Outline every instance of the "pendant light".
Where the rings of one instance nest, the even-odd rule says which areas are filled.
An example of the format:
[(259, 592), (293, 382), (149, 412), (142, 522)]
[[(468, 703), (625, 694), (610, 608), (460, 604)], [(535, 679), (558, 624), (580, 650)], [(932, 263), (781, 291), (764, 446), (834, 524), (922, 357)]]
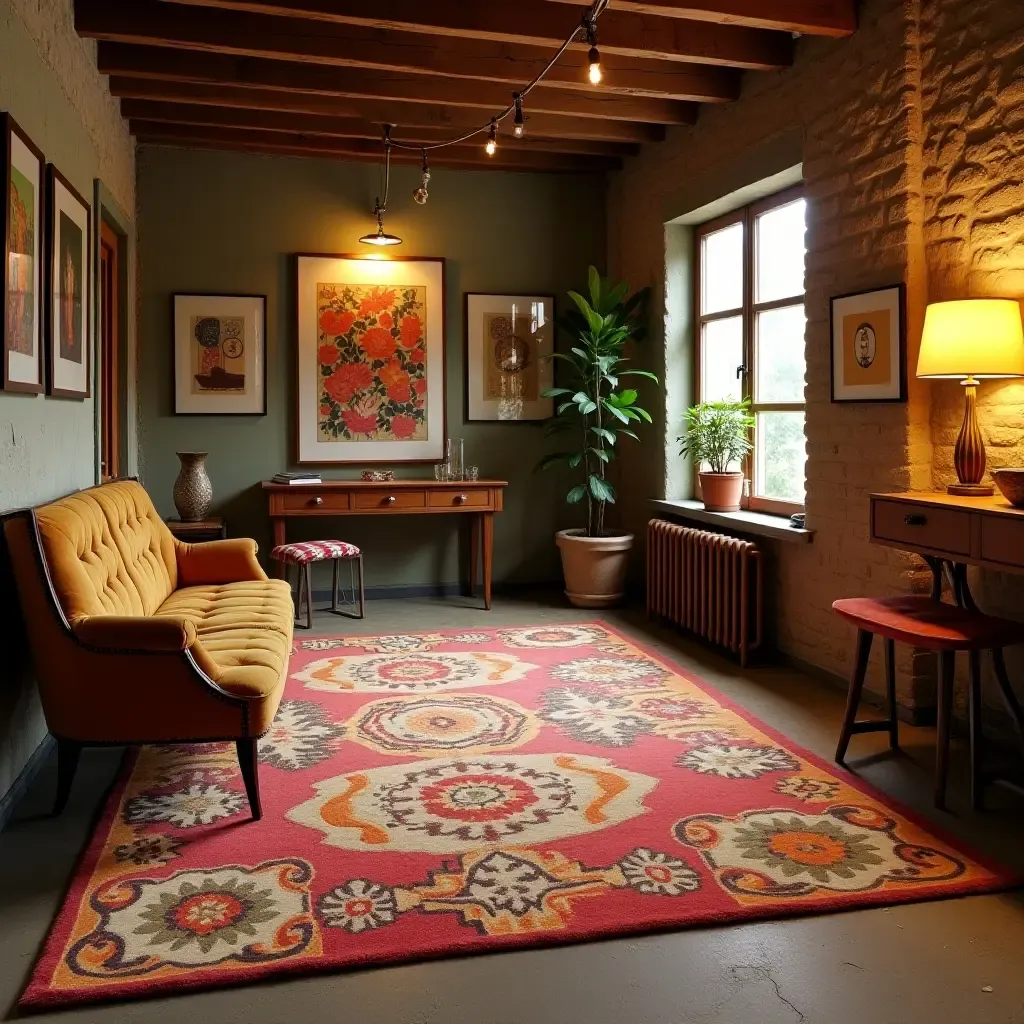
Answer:
[(403, 238), (385, 231), (383, 219), (386, 212), (390, 181), (390, 165), (392, 144), (390, 137), (390, 126), (386, 126), (384, 140), (385, 148), (385, 158), (383, 200), (378, 196), (375, 201), (374, 214), (377, 220), (377, 231), (360, 237), (359, 242), (363, 244), (372, 245), (380, 247), (392, 246), (402, 244)]

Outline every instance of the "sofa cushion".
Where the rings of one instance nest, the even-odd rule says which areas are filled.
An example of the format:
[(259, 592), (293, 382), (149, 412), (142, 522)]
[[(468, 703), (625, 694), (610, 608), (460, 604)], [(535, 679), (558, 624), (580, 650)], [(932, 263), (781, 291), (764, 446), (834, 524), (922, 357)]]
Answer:
[(177, 590), (167, 598), (157, 611), (156, 615), (188, 619), (195, 624), (200, 646), (213, 665), (201, 665), (221, 688), (234, 695), (248, 697), (267, 696), (283, 685), (292, 639), (293, 605), (288, 585), (279, 579), (187, 587)]
[(173, 538), (144, 489), (135, 481), (122, 481), (87, 490), (38, 508), (35, 512), (41, 543), (54, 588), (67, 618), (73, 620), (84, 615), (152, 615), (177, 586), (177, 565)]

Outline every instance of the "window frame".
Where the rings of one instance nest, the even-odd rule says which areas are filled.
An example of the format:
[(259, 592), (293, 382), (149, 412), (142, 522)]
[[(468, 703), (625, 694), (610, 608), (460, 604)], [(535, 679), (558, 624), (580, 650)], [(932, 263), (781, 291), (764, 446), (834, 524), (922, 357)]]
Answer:
[[(697, 403), (703, 400), (703, 371), (702, 360), (704, 328), (709, 322), (742, 317), (742, 341), (741, 396), (752, 400), (752, 413), (780, 412), (806, 412), (806, 396), (800, 403), (754, 403), (754, 389), (757, 378), (757, 350), (756, 327), (759, 313), (801, 304), (806, 308), (806, 285), (800, 294), (763, 302), (755, 302), (756, 263), (756, 224), (761, 215), (806, 198), (804, 184), (798, 184), (723, 215), (696, 227), (694, 234), (694, 389)], [(736, 224), (743, 225), (742, 261), (743, 265), (742, 306), (706, 314), (702, 312), (703, 288), (704, 238)], [(742, 462), (746, 483), (741, 505), (745, 509), (784, 516), (804, 511), (804, 504), (756, 495), (755, 483), (757, 447)], [(757, 446), (753, 428), (749, 439)], [(694, 466), (695, 477), (700, 468)]]

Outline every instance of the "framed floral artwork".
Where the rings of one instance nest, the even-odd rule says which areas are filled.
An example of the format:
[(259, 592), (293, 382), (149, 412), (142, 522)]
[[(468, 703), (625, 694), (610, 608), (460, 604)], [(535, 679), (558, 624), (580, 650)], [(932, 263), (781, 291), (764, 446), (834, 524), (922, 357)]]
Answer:
[(886, 288), (834, 297), (831, 301), (831, 345), (832, 402), (903, 402), (907, 395), (906, 338), (906, 290), (903, 283)]
[(542, 397), (544, 390), (553, 386), (553, 361), (550, 357), (555, 347), (554, 296), (466, 293), (465, 300), (466, 363), (466, 421), (532, 422), (546, 420), (554, 414), (553, 399)]
[(175, 413), (183, 415), (266, 415), (266, 296), (260, 295), (174, 294), (173, 301)]
[(3, 388), (9, 391), (40, 393), (44, 387), (42, 300), (44, 181), (45, 161), (43, 155), (9, 114), (0, 114), (0, 152), (3, 176), (3, 203), (0, 222), (3, 232), (3, 261), (2, 270), (4, 315), (0, 325), (3, 359)]
[(298, 357), (297, 435), (299, 463), (345, 463), (441, 461), (445, 434), (445, 264), (441, 258), (375, 259), (371, 257), (300, 254), (297, 259)]
[(47, 169), (48, 208), (46, 258), (46, 342), (47, 394), (54, 397), (84, 399), (91, 394), (91, 369), (89, 335), (91, 220), (90, 206), (54, 165), (50, 164)]

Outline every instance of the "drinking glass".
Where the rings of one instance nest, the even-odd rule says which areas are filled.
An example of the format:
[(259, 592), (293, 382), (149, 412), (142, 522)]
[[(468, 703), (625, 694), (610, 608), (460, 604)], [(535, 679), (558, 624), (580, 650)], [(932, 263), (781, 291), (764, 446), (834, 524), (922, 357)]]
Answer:
[(464, 478), (465, 480), (474, 482), (478, 480), (479, 476), (479, 471), (477, 465), (465, 466)]
[(434, 466), (434, 471), (435, 479), (439, 482), (446, 482), (449, 478), (449, 469), (447, 463), (439, 463)]

